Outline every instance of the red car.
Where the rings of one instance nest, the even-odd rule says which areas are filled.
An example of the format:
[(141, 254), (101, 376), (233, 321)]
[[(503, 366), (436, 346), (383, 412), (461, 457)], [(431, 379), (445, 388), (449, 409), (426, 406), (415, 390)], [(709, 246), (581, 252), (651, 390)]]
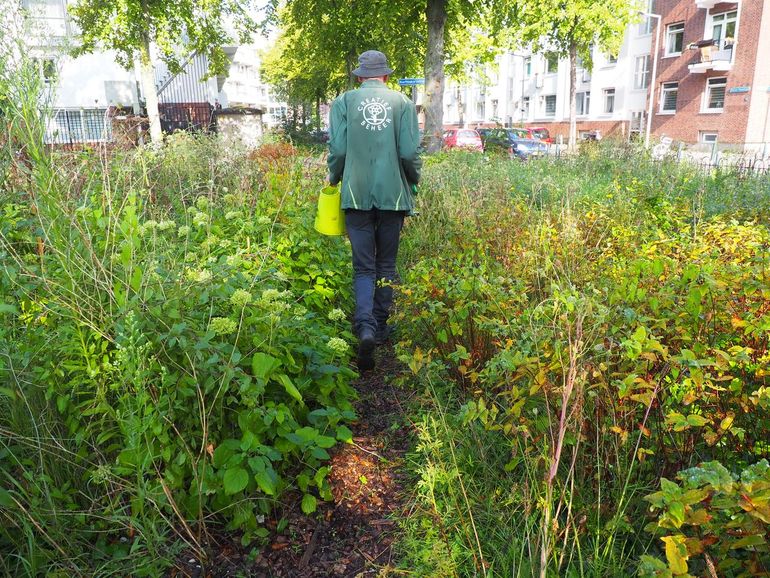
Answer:
[(450, 149), (453, 148), (460, 148), (483, 151), (483, 145), (481, 137), (477, 131), (472, 129), (449, 129), (444, 132), (443, 137), (444, 148)]
[(530, 127), (528, 130), (532, 133), (533, 137), (542, 141), (549, 144), (553, 144), (555, 140), (551, 137), (548, 129), (544, 127)]

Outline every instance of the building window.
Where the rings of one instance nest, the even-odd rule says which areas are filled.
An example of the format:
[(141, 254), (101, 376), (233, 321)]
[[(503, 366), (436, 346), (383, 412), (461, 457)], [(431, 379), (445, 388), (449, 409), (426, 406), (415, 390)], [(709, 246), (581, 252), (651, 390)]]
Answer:
[(666, 35), (666, 47), (665, 56), (671, 56), (678, 55), (682, 53), (684, 37), (684, 23), (675, 23), (667, 26)]
[(634, 84), (634, 89), (645, 89), (649, 86), (650, 72), (650, 55), (636, 57), (635, 67)]
[(526, 57), (524, 60), (524, 74), (525, 78), (529, 78), (531, 75), (532, 61), (531, 57)]
[(699, 131), (699, 142), (706, 144), (712, 144), (717, 142), (718, 138), (718, 133), (713, 132)]
[(549, 117), (555, 116), (556, 110), (556, 95), (546, 95), (544, 102), (545, 106), (544, 107), (544, 112), (545, 116), (551, 116)]
[(616, 64), (618, 59), (617, 60), (617, 55), (609, 54), (606, 55), (607, 63), (610, 64)]
[(737, 18), (737, 10), (731, 12), (723, 13), (710, 16), (711, 24), (711, 37), (717, 44), (719, 49), (723, 49), (726, 43), (725, 40), (732, 42), (735, 38)]
[(604, 101), (604, 113), (609, 114), (614, 113), (615, 95), (615, 88), (603, 89)]
[(38, 70), (41, 79), (47, 85), (54, 81), (57, 75), (57, 67), (55, 59), (43, 57), (41, 58), (33, 58), (32, 61)]
[[(647, 35), (652, 33), (653, 25), (653, 19), (649, 16), (644, 16), (644, 18), (639, 25), (639, 35), (642, 36)], [(646, 9), (646, 13), (654, 13), (654, 0), (648, 0)]]
[(705, 112), (721, 112), (724, 108), (724, 107), (727, 78), (709, 78), (707, 81), (703, 107)]
[(665, 113), (672, 113), (676, 111), (677, 107), (678, 82), (672, 82), (668, 83), (663, 83), (662, 85), (660, 103), (660, 112)]
[(588, 115), (590, 106), (590, 92), (585, 91), (576, 93), (576, 115), (581, 116)]
[(522, 100), (521, 109), (522, 119), (529, 118), (530, 110), (530, 97), (526, 96), (528, 97), (523, 97)]
[(484, 119), (485, 117), (485, 100), (478, 100), (476, 103), (476, 115), (477, 119)]
[(108, 118), (106, 109), (55, 109), (46, 129), (45, 142), (51, 144), (67, 144), (89, 142), (102, 142), (111, 140), (111, 124)]
[(557, 53), (552, 52), (548, 52), (544, 55), (545, 61), (545, 74), (549, 74), (556, 73), (558, 69), (558, 57)]

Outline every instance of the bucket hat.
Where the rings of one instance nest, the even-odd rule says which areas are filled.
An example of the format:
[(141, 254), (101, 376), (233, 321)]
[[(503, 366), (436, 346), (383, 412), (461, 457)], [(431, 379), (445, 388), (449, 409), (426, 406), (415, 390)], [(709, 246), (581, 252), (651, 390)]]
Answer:
[(374, 50), (370, 50), (362, 53), (359, 57), (359, 66), (352, 73), (361, 78), (368, 78), (389, 75), (394, 71), (388, 65), (386, 56), (381, 52)]

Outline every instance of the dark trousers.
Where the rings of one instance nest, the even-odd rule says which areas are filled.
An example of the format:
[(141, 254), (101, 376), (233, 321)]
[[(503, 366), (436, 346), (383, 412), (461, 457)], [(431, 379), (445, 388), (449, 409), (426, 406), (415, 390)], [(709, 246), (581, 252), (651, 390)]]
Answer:
[(358, 336), (364, 327), (376, 332), (385, 330), (393, 300), (393, 291), (392, 284), (397, 281), (396, 262), (401, 232), (406, 212), (374, 209), (370, 210), (359, 210), (349, 209), (345, 211), (345, 222), (352, 249), (353, 285), (356, 306), (353, 321), (353, 331)]

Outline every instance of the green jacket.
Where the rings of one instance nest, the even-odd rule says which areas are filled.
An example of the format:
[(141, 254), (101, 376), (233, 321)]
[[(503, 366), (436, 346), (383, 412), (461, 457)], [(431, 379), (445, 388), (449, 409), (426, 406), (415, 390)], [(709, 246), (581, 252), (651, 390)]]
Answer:
[(377, 80), (365, 80), (359, 89), (346, 92), (333, 102), (330, 114), (329, 147), (328, 163), (330, 184), (335, 185), (341, 181), (341, 205), (343, 209), (369, 210), (374, 207), (384, 210), (397, 210), (411, 212), (413, 208), (413, 186), (419, 182), (421, 163), (419, 156), (420, 139), (415, 105), (405, 96)]

